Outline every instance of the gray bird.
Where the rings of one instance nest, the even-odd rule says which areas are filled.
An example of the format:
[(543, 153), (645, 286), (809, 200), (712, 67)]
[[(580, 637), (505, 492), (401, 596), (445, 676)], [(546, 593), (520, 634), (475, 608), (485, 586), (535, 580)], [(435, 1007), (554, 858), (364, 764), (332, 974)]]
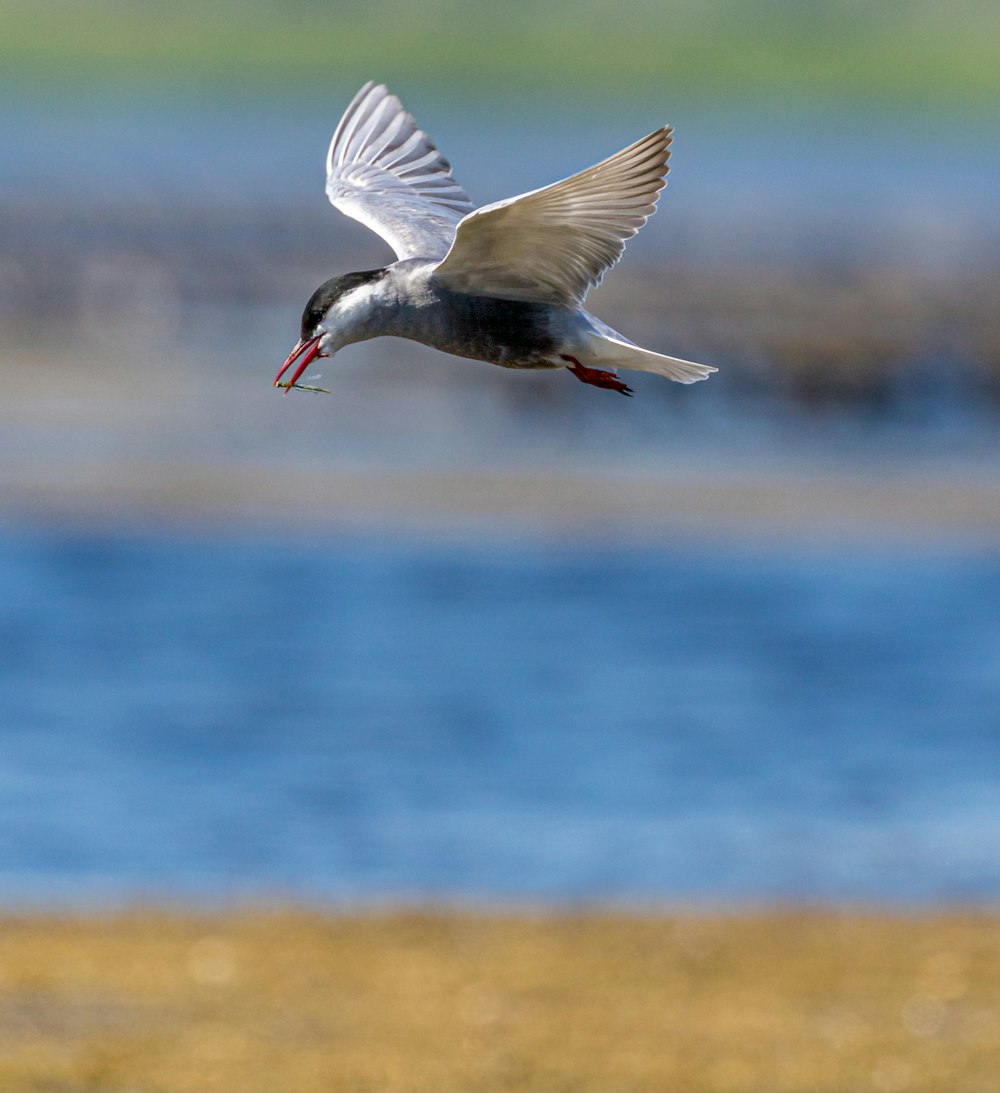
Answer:
[[(335, 207), (374, 230), (392, 246), (399, 260), (383, 268), (328, 279), (314, 292), (303, 312), (300, 338), (274, 379), (275, 386), (292, 389), (314, 359), (331, 356), (346, 345), (380, 336), (406, 337), (449, 353), (510, 368), (568, 368), (579, 381), (630, 395), (633, 391), (617, 377), (617, 368), (652, 372), (684, 384), (702, 380), (717, 369), (642, 349), (582, 307), (586, 294), (620, 258), (625, 244), (652, 214), (666, 179), (672, 129), (663, 127), (593, 167), (547, 187), (477, 208), (452, 175), (451, 166), (387, 87), (369, 82), (354, 97), (333, 135), (326, 162), (326, 192)], [(281, 377), (297, 362), (290, 382)]]

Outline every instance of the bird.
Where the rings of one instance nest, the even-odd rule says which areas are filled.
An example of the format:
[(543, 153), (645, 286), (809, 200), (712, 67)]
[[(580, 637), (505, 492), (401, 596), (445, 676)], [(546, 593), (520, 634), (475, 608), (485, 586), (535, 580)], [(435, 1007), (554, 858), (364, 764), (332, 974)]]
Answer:
[[(666, 180), (673, 129), (665, 125), (594, 166), (544, 188), (478, 207), (456, 180), (450, 164), (386, 85), (369, 81), (354, 96), (333, 134), (326, 160), (326, 193), (334, 207), (378, 233), (394, 250), (398, 260), (381, 268), (333, 276), (318, 287), (302, 313), (299, 339), (277, 373), (273, 384), (287, 392), (295, 387), (309, 365), (352, 344), (380, 336), (404, 337), (455, 355), (514, 369), (565, 368), (582, 383), (632, 396), (633, 390), (618, 378), (618, 368), (654, 373), (684, 384), (702, 380), (718, 369), (643, 349), (583, 308), (587, 293), (621, 257), (625, 244), (653, 213)], [(290, 381), (282, 379), (295, 364)]]

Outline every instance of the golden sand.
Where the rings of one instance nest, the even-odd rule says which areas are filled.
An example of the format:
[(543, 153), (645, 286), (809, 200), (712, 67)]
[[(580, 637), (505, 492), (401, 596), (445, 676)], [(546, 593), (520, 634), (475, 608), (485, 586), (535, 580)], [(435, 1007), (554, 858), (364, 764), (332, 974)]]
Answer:
[(0, 922), (0, 1090), (19, 1091), (380, 1091), (540, 1091), (719, 1091), (723, 1093), (879, 1093), (1000, 1091), (1000, 918), (973, 914), (903, 917), (826, 913), (707, 915), (395, 913), (344, 916), (284, 911), (222, 914), (135, 913), (103, 918), (9, 917)]

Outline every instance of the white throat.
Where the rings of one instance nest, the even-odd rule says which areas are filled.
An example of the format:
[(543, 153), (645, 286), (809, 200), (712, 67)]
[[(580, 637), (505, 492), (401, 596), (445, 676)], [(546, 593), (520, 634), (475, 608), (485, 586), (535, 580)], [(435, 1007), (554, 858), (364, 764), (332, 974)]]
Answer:
[(320, 343), (321, 354), (328, 356), (346, 345), (376, 337), (385, 332), (384, 313), (385, 297), (379, 292), (380, 284), (365, 284), (351, 290), (342, 296), (328, 309), (319, 329), (323, 332)]

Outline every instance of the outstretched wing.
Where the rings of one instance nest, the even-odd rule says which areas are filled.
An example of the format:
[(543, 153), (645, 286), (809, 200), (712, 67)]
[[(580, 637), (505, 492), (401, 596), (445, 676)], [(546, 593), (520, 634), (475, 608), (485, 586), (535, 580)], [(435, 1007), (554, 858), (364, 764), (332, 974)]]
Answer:
[(652, 214), (666, 178), (672, 129), (665, 126), (597, 165), (553, 185), (483, 207), (467, 215), (459, 224), (452, 246), (435, 271), (437, 277), (455, 291), (558, 304), (578, 304), (622, 254), (625, 240), (633, 236)]
[(389, 243), (400, 259), (416, 257), (438, 258), (444, 255), (452, 243), (457, 223), (476, 206), (452, 176), (450, 165), (402, 106), (401, 101), (384, 86), (368, 82), (354, 97), (335, 131), (327, 157), (327, 195), (335, 207), (369, 227)]

